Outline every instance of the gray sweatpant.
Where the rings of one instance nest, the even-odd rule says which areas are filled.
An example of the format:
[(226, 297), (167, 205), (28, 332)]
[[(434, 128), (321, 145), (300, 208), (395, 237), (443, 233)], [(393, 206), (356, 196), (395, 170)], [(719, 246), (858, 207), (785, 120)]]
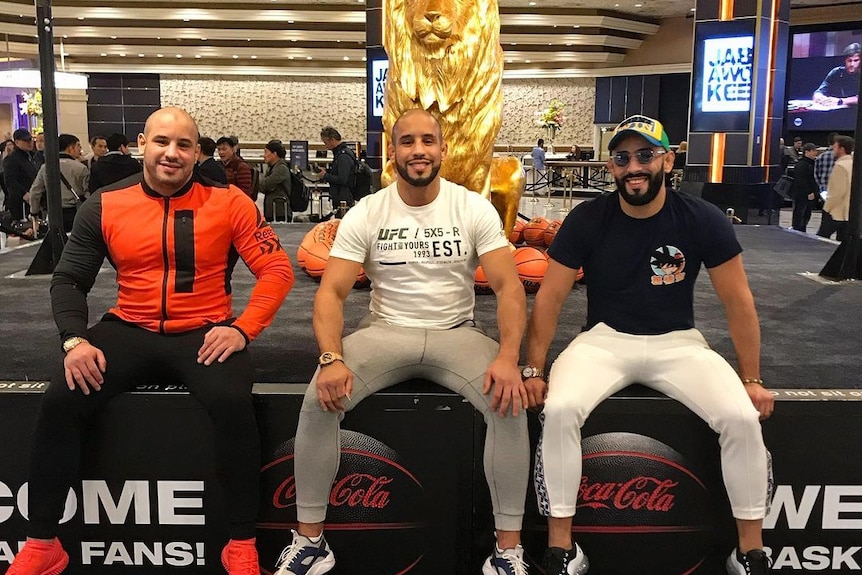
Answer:
[[(354, 374), (354, 385), (350, 400), (344, 399), (346, 410), (350, 410), (369, 395), (414, 377), (427, 379), (460, 394), (482, 413), (487, 426), (484, 453), (484, 467), (490, 491), (496, 530), (520, 531), (529, 476), (529, 447), (526, 412), (501, 418), (490, 410), (491, 394), (482, 394), (485, 372), (498, 353), (498, 344), (471, 323), (447, 330), (427, 330), (392, 326), (372, 315), (365, 318), (357, 330), (343, 339), (343, 354), (346, 364)], [(337, 474), (340, 457), (340, 423), (343, 413), (322, 411), (318, 400), (315, 374), (305, 395), (299, 419), (296, 441), (295, 465), (297, 512), (300, 523), (324, 522), (331, 486)]]

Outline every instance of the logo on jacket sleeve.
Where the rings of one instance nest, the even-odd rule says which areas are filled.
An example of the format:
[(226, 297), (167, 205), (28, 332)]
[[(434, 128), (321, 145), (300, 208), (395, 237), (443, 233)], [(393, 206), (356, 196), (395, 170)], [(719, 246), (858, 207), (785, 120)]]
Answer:
[(650, 259), (650, 265), (653, 273), (651, 280), (651, 285), (669, 285), (674, 283), (683, 281), (685, 278), (685, 257), (681, 250), (673, 246), (667, 245), (655, 250)]

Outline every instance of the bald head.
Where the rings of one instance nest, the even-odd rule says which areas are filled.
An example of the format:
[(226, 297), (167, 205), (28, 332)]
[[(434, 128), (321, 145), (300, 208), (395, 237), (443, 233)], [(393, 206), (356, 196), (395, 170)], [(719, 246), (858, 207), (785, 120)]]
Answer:
[(434, 115), (427, 111), (419, 108), (415, 108), (406, 111), (397, 119), (392, 129), (392, 136), (393, 140), (397, 140), (398, 136), (398, 130), (403, 121), (416, 117), (426, 117), (431, 119), (436, 127), (437, 135), (442, 141), (442, 128), (438, 119)]
[(153, 127), (159, 123), (166, 121), (172, 121), (189, 125), (194, 130), (195, 136), (195, 143), (197, 143), (198, 129), (196, 122), (188, 112), (180, 108), (174, 107), (165, 107), (156, 111), (149, 116), (145, 124), (143, 135), (147, 138), (152, 131)]
[(195, 120), (185, 111), (178, 108), (163, 108), (150, 115), (146, 122), (144, 132), (138, 136), (138, 147), (143, 152), (144, 168), (144, 181), (151, 189), (164, 196), (170, 196), (182, 189), (190, 181), (199, 149), (199, 133)]

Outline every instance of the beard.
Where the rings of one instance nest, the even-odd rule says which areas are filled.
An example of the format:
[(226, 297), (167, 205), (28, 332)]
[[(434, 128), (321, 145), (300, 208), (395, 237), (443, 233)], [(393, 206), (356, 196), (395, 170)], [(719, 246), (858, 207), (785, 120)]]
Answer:
[(413, 187), (422, 188), (428, 186), (437, 176), (441, 168), (441, 164), (432, 164), (430, 174), (424, 177), (413, 177), (409, 174), (407, 165), (395, 161), (395, 166), (399, 175), (402, 179)]
[(632, 206), (640, 206), (647, 205), (655, 199), (664, 183), (665, 175), (661, 170), (655, 174), (644, 173), (632, 174), (626, 177), (638, 177), (646, 175), (648, 179), (646, 192), (640, 194), (630, 193), (626, 188), (626, 178), (616, 178), (615, 181), (618, 192), (625, 202)]

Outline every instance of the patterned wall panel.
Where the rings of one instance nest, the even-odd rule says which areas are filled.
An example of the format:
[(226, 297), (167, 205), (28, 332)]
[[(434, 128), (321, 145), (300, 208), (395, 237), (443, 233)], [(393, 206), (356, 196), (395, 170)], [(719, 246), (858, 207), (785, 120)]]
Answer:
[(595, 78), (574, 78), (572, 79), (553, 79), (505, 80), (503, 84), (503, 121), (498, 139), (498, 144), (522, 145), (527, 144), (535, 145), (536, 140), (540, 137), (546, 137), (544, 130), (536, 124), (536, 112), (546, 109), (551, 99), (559, 99), (564, 105), (565, 124), (557, 133), (555, 140), (556, 147), (570, 148), (573, 143), (582, 146), (593, 146), (593, 123), (595, 100)]
[(287, 141), (292, 139), (319, 142), (320, 129), (328, 124), (337, 128), (346, 141), (365, 140), (365, 83), (358, 79), (278, 77), (268, 76), (182, 76), (162, 75), (161, 80), (162, 106), (177, 106), (188, 110), (198, 122), (201, 133), (217, 139), (220, 135), (236, 135), (242, 141), (266, 141), (275, 138)]
[[(197, 119), (202, 134), (216, 137), (227, 134), (237, 135), (241, 141), (266, 141), (272, 138), (318, 141), (320, 128), (331, 124), (341, 132), (345, 140), (365, 140), (365, 82), (358, 79), (330, 79), (262, 76), (258, 77), (162, 75), (161, 80), (162, 105), (184, 107)], [(503, 83), (504, 103), (502, 125), (497, 144), (532, 145), (544, 132), (535, 122), (535, 112), (546, 108), (552, 98), (564, 102), (566, 122), (555, 139), (559, 146), (592, 145), (595, 87), (595, 80), (591, 78), (508, 80)]]

